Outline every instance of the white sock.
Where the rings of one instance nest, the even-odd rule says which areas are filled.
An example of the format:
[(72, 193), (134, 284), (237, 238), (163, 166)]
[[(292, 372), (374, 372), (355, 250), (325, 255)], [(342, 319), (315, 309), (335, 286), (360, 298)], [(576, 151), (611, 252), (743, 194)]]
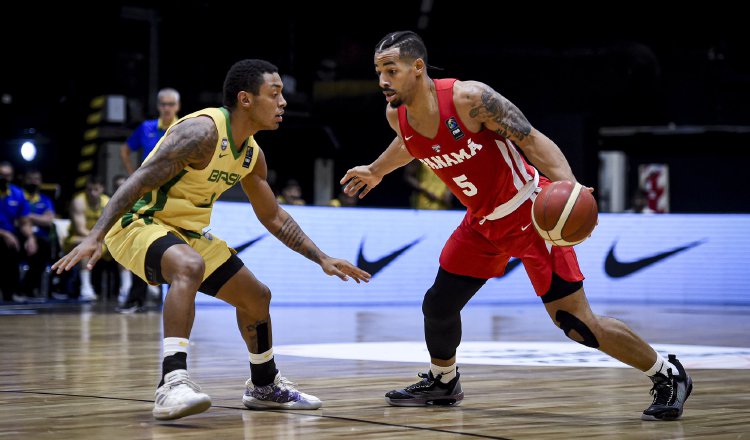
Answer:
[(254, 353), (249, 353), (249, 357), (250, 363), (255, 365), (262, 364), (269, 361), (273, 358), (273, 349), (271, 348), (263, 353), (256, 354)]
[(456, 377), (457, 372), (455, 363), (450, 366), (444, 367), (430, 363), (430, 370), (435, 378), (439, 375), (443, 375), (440, 379), (441, 382), (447, 384)]
[(167, 357), (179, 352), (186, 353), (188, 352), (189, 340), (185, 338), (173, 337), (164, 338), (163, 345), (163, 357)]
[(657, 352), (657, 357), (655, 362), (653, 366), (648, 370), (644, 372), (647, 376), (651, 377), (660, 372), (664, 377), (669, 377), (668, 370), (671, 368), (673, 376), (679, 373), (676, 368), (658, 353)]
[(126, 269), (120, 270), (120, 293), (122, 294), (124, 292), (126, 296), (132, 285), (132, 275), (130, 271)]
[(85, 269), (81, 269), (80, 272), (81, 290), (85, 290), (92, 291), (93, 287), (91, 283), (91, 273), (89, 270)]

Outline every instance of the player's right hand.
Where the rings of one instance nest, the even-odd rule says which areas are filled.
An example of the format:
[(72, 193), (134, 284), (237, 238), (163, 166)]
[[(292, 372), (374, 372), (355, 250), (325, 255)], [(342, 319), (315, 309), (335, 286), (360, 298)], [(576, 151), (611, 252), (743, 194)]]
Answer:
[(52, 270), (58, 274), (71, 269), (79, 262), (83, 259), (88, 258), (87, 270), (91, 270), (99, 259), (101, 257), (103, 248), (101, 240), (97, 240), (93, 234), (89, 234), (86, 238), (69, 253), (63, 257), (52, 266)]
[(382, 181), (382, 176), (378, 176), (372, 173), (369, 166), (358, 166), (348, 170), (344, 177), (340, 180), (340, 184), (344, 185), (343, 192), (351, 197), (361, 190), (361, 191), (358, 197), (361, 199), (371, 191), (376, 186)]

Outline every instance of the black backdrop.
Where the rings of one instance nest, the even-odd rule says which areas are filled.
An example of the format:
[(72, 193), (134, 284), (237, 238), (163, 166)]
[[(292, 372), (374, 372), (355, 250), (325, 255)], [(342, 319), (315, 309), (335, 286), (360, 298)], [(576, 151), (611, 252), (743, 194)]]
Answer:
[[(672, 164), (672, 210), (683, 212), (750, 211), (749, 198), (736, 190), (747, 154), (748, 134), (710, 134), (697, 137), (644, 136), (626, 139), (601, 139), (599, 127), (675, 124), (679, 126), (746, 126), (750, 117), (750, 44), (738, 11), (716, 6), (711, 10), (643, 7), (635, 4), (582, 11), (566, 8), (512, 7), (496, 2), (435, 2), (429, 13), (421, 13), (419, 1), (383, 3), (331, 2), (240, 4), (201, 1), (159, 2), (131, 1), (84, 9), (59, 4), (47, 7), (21, 5), (18, 12), (6, 15), (7, 26), (2, 27), (2, 60), (0, 93), (12, 96), (12, 102), (0, 105), (2, 156), (24, 169), (14, 143), (25, 129), (35, 128), (43, 151), (33, 165), (43, 170), (47, 180), (62, 183), (67, 195), (71, 189), (70, 174), (76, 168), (88, 101), (97, 94), (124, 94), (129, 100), (128, 130), (156, 112), (149, 105), (149, 27), (145, 22), (123, 17), (123, 7), (141, 8), (158, 14), (158, 87), (176, 87), (182, 94), (183, 113), (218, 104), (224, 75), (231, 63), (243, 58), (267, 58), (297, 80), (297, 94), (289, 94), (289, 116), (279, 131), (257, 135), (280, 182), (293, 176), (302, 182), (306, 198), (312, 200), (312, 160), (317, 157), (334, 157), (337, 177), (350, 166), (372, 161), (393, 137), (383, 117), (385, 103), (378, 92), (372, 64), (373, 46), (388, 31), (417, 28), (420, 17), (428, 19), (421, 33), (428, 46), (430, 64), (443, 68), (430, 74), (434, 77), (455, 77), (486, 82), (517, 104), (535, 126), (559, 143), (581, 181), (596, 186), (599, 149), (625, 149), (634, 168), (638, 163), (662, 161)], [(366, 205), (406, 206), (408, 195), (400, 176), (393, 176), (366, 200)], [(324, 78), (347, 86), (352, 93), (321, 95), (316, 88)], [(717, 188), (709, 194), (693, 197), (697, 188)], [(711, 164), (711, 171), (690, 171)]]

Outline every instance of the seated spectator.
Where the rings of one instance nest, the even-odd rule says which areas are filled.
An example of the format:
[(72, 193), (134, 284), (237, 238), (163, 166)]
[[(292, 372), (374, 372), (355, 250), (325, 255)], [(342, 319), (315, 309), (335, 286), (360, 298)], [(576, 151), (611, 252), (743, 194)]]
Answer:
[[(72, 201), (70, 210), (71, 224), (70, 232), (64, 245), (64, 252), (68, 253), (85, 238), (101, 215), (104, 208), (110, 199), (104, 192), (104, 185), (98, 177), (90, 177), (83, 192), (77, 194)], [(86, 267), (89, 261), (85, 260), (80, 263), (79, 275), (81, 284), (80, 291), (80, 299), (88, 301), (98, 299), (91, 281), (91, 273)], [(105, 249), (101, 259), (107, 258), (109, 254)]]
[[(134, 278), (131, 272), (118, 263), (117, 262), (117, 267), (119, 274), (119, 290), (117, 299), (118, 301), (118, 308), (122, 307), (129, 301), (129, 297), (132, 295)], [(127, 176), (123, 175), (118, 175), (113, 178), (113, 194), (117, 191), (122, 184), (126, 181)]]
[(23, 195), (29, 206), (29, 217), (39, 250), (27, 259), (29, 269), (23, 281), (22, 290), (26, 295), (32, 295), (35, 290), (40, 288), (40, 284), (45, 268), (51, 265), (57, 258), (58, 247), (56, 233), (54, 229), (55, 210), (52, 200), (39, 191), (42, 184), (42, 175), (40, 171), (35, 169), (30, 169), (24, 174), (23, 183)]
[(29, 206), (20, 188), (12, 184), (14, 173), (12, 165), (7, 162), (0, 162), (0, 262), (0, 287), (4, 301), (21, 301), (25, 299), (20, 293), (20, 275), (19, 269), (22, 259), (32, 259), (37, 252), (37, 243), (33, 231), (32, 224), (28, 217), (29, 213)]
[(628, 212), (650, 214), (656, 213), (657, 212), (649, 207), (648, 198), (648, 193), (642, 188), (638, 188), (635, 192), (633, 196), (631, 204), (632, 204), (631, 209), (626, 210), (623, 212)]
[(287, 180), (286, 186), (282, 188), (281, 193), (277, 198), (278, 202), (282, 204), (297, 205), (306, 205), (305, 201), (302, 197), (302, 191), (300, 186), (298, 182), (293, 179)]
[(404, 178), (408, 185), (412, 188), (411, 203), (411, 207), (417, 209), (428, 209), (432, 210), (449, 209), (452, 207), (453, 196), (451, 192), (445, 184), (430, 168), (420, 162), (415, 160), (408, 164), (404, 169)]
[(329, 206), (338, 207), (353, 207), (357, 205), (358, 199), (357, 195), (350, 196), (345, 193), (342, 188), (337, 197), (329, 201)]
[[(147, 293), (151, 292), (155, 296), (159, 292), (159, 303), (161, 299), (159, 286), (150, 286), (138, 276), (133, 276), (132, 272), (126, 269), (118, 263), (118, 267), (120, 276), (120, 284), (118, 296), (118, 304), (116, 311), (126, 314), (139, 312), (143, 312), (147, 297)], [(113, 180), (113, 194), (117, 191), (122, 184), (126, 181), (127, 176), (123, 175), (116, 175)]]

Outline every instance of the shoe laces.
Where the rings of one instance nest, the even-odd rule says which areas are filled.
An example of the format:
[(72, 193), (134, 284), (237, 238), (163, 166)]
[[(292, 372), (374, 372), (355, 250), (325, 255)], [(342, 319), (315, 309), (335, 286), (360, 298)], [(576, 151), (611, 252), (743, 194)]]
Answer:
[(297, 383), (291, 381), (286, 378), (287, 377), (280, 376), (278, 380), (275, 384), (277, 387), (291, 391), (296, 391), (296, 389)]
[(652, 405), (663, 405), (667, 406), (671, 404), (674, 394), (675, 388), (672, 383), (672, 375), (670, 369), (668, 378), (660, 374), (655, 375), (652, 379), (654, 384), (649, 393), (654, 397)]
[(273, 392), (274, 388), (281, 389), (279, 390), (297, 391), (296, 389), (297, 383), (293, 382), (282, 376), (278, 376), (273, 382), (267, 385), (262, 386), (258, 386), (252, 383), (252, 379), (248, 379), (246, 382), (246, 386), (248, 390), (256, 390), (262, 394), (267, 394)]
[(431, 388), (436, 381), (440, 380), (443, 374), (439, 374), (437, 377), (433, 377), (430, 373), (421, 373), (421, 372), (417, 374), (422, 380), (406, 387), (405, 390), (411, 392), (417, 390), (428, 388)]
[(170, 389), (174, 388), (180, 385), (186, 385), (194, 391), (199, 393), (201, 389), (199, 385), (192, 381), (187, 374), (181, 374), (175, 376), (170, 381), (165, 383), (164, 386)]

